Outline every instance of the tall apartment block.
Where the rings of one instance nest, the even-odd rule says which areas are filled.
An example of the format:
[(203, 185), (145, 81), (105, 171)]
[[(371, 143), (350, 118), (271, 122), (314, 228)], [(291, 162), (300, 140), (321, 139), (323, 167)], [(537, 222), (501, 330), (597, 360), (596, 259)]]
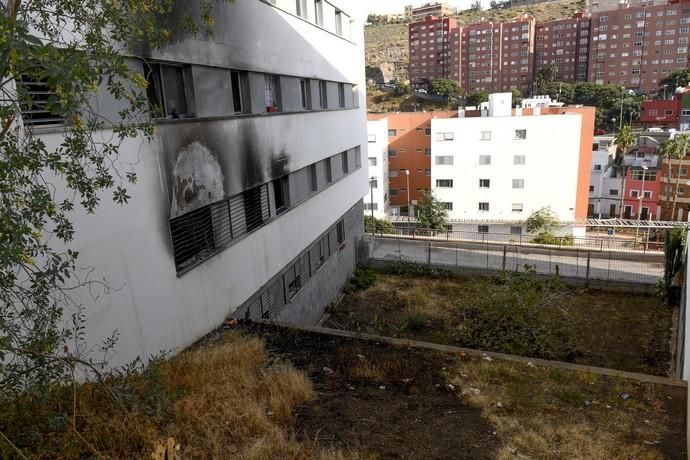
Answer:
[(690, 36), (690, 15), (687, 10), (690, 2), (634, 8), (620, 9), (594, 13), (591, 18), (591, 34), (589, 68), (589, 81), (601, 84), (606, 83), (619, 84), (627, 88), (647, 93), (658, 91), (658, 81), (675, 70), (686, 68), (688, 64), (688, 40)]
[(473, 92), (482, 90), (492, 92), (497, 91), (500, 80), (501, 70), (501, 53), (502, 23), (486, 22), (463, 27), (459, 32), (459, 42), (460, 50), (455, 52), (460, 56), (459, 79), (461, 87), (465, 92)]
[[(214, 15), (215, 34), (203, 40), (180, 35), (162, 50), (151, 50), (144, 56), (124, 58), (149, 81), (148, 97), (163, 110), (152, 140), (127, 140), (120, 149), (121, 164), (134, 164), (139, 180), (129, 190), (131, 198), (127, 206), (119, 207), (105, 200), (94, 216), (76, 209), (73, 218), (77, 231), (72, 249), (80, 251), (79, 265), (95, 267), (97, 275), (118, 288), (96, 298), (89, 291), (74, 292), (75, 302), (87, 305), (86, 340), (96, 344), (116, 330), (120, 333), (112, 363), (116, 366), (166, 350), (177, 350), (191, 345), (232, 315), (315, 324), (354, 270), (356, 241), (363, 230), (363, 197), (368, 188), (366, 166), (367, 137), (364, 92), (365, 77), (362, 16), (343, 0), (307, 2), (240, 0), (232, 3), (218, 2)], [(49, 120), (34, 132), (51, 148), (64, 141), (61, 120)], [(101, 97), (98, 116), (114, 118), (122, 108)], [(35, 123), (34, 114), (28, 115), (25, 123)]]
[(556, 64), (557, 69), (556, 81), (571, 82), (587, 82), (589, 47), (590, 19), (580, 12), (569, 18), (537, 23), (536, 27), (535, 52), (535, 75), (541, 68)]
[(534, 18), (529, 15), (521, 15), (510, 22), (502, 24), (500, 82), (500, 91), (508, 91), (513, 88), (517, 88), (525, 95), (532, 94), (532, 88), (534, 73), (535, 22)]
[(454, 18), (435, 18), (428, 16), (422, 21), (411, 23), (408, 28), (409, 36), (409, 47), (410, 65), (409, 69), (411, 85), (415, 88), (427, 87), (433, 80), (452, 78), (452, 47), (454, 32), (457, 28), (457, 24)]

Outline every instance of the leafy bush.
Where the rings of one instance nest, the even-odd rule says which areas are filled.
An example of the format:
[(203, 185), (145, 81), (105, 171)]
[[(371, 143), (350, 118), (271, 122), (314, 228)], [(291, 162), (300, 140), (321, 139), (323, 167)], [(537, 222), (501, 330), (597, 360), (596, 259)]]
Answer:
[(390, 274), (399, 276), (412, 277), (444, 278), (449, 278), (455, 276), (451, 271), (435, 268), (427, 265), (415, 263), (408, 260), (402, 259), (402, 260), (391, 262), (384, 268), (384, 272)]
[[(389, 222), (382, 219), (373, 218), (374, 226), (376, 234), (390, 234), (394, 232), (393, 225)], [(372, 216), (364, 215), (365, 233), (372, 233)]]
[(364, 290), (374, 286), (376, 279), (376, 274), (374, 270), (368, 267), (358, 266), (355, 271), (353, 276), (343, 289), (346, 295), (347, 294), (360, 290)]
[(570, 236), (559, 237), (552, 234), (548, 232), (542, 232), (533, 238), (532, 242), (538, 244), (550, 245), (567, 246), (574, 246), (574, 237), (569, 235)]

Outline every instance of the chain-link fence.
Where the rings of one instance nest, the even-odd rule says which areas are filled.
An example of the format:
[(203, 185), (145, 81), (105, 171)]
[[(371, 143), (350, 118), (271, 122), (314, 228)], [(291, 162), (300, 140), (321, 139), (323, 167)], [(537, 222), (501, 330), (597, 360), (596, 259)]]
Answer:
[(367, 234), (362, 237), (362, 255), (367, 261), (384, 262), (407, 261), (451, 270), (459, 273), (478, 274), (490, 274), (498, 271), (513, 270), (523, 271), (528, 269), (544, 275), (558, 275), (567, 279), (580, 280), (588, 286), (591, 282), (601, 287), (607, 283), (625, 283), (647, 287), (654, 286), (663, 277), (664, 265), (664, 254), (656, 251), (642, 251), (637, 249), (611, 248), (595, 248), (576, 246), (554, 246), (530, 244), (523, 242), (501, 242), (488, 239), (478, 240), (486, 234), (475, 234), (476, 240), (468, 239), (460, 241), (444, 238), (445, 235), (428, 236), (388, 235), (383, 236)]

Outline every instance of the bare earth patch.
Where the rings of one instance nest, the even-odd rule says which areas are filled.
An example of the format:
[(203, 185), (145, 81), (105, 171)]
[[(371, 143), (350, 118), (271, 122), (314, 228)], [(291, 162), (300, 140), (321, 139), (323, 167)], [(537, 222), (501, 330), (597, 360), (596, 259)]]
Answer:
[[(367, 289), (350, 293), (336, 306), (329, 310), (330, 318), (324, 325), (328, 327), (494, 351), (658, 375), (668, 375), (670, 362), (670, 341), (673, 309), (652, 296), (567, 288), (552, 297), (552, 314), (546, 308), (530, 319), (531, 323), (553, 334), (549, 343), (520, 348), (510, 338), (510, 334), (524, 334), (526, 331), (510, 331), (516, 326), (513, 320), (499, 311), (488, 319), (485, 324), (475, 322), (470, 326), (480, 330), (468, 331), (467, 308), (476, 304), (480, 310), (485, 305), (498, 306), (490, 302), (505, 302), (512, 288), (491, 278), (479, 277), (451, 277), (439, 279), (390, 275), (377, 273), (375, 285)], [(492, 341), (490, 336), (474, 340), (482, 330), (505, 333), (508, 339), (503, 341)], [(537, 293), (547, 298), (551, 293)], [(509, 301), (521, 302), (519, 296)], [(485, 348), (476, 343), (487, 343)]]
[(548, 369), (527, 365), (406, 348), (254, 324), (248, 332), (262, 336), (271, 352), (291, 361), (296, 368), (305, 372), (313, 382), (316, 398), (301, 405), (296, 410), (294, 429), (299, 438), (338, 450), (358, 452), (368, 458), (427, 459), (541, 458), (546, 459), (685, 459), (685, 415), (686, 389), (571, 371)]

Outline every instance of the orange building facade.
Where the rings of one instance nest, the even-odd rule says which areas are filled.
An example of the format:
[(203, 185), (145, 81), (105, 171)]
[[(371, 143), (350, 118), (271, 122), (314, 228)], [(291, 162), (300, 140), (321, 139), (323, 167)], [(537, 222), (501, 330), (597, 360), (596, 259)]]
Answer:
[[(369, 114), (367, 119), (373, 121), (384, 118), (388, 119), (389, 185), (389, 203), (393, 209), (397, 208), (402, 216), (408, 214), (408, 204), (414, 206), (421, 198), (424, 192), (431, 189), (431, 119), (436, 118), (457, 118), (457, 111), (421, 112)], [(409, 194), (408, 191), (408, 178), (409, 180)]]

